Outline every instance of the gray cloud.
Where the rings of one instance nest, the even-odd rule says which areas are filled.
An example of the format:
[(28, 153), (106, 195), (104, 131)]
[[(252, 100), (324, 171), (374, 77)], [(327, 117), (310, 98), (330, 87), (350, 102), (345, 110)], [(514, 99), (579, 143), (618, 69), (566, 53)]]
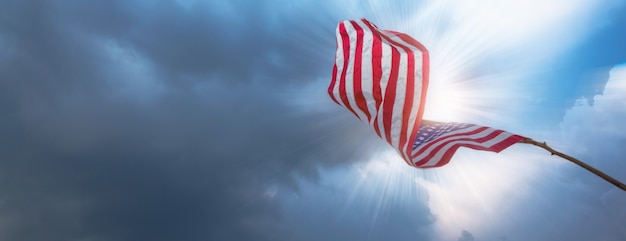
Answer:
[[(279, 202), (265, 197), (268, 186), (280, 185), (299, 192), (297, 179), (317, 180), (320, 168), (335, 168), (362, 160), (379, 146), (369, 130), (339, 108), (296, 109), (283, 93), (299, 89), (312, 82), (329, 78), (334, 46), (335, 10), (319, 11), (320, 3), (307, 3), (298, 7), (288, 4), (278, 7), (270, 1), (189, 1), (192, 6), (177, 5), (172, 1), (0, 1), (0, 166), (0, 240), (89, 240), (106, 241), (131, 240), (306, 240), (307, 226), (290, 226), (285, 220)], [(416, 229), (432, 222), (425, 200), (418, 200), (416, 216), (410, 216), (395, 207), (387, 213), (393, 218), (411, 224)], [(362, 227), (349, 226), (357, 221), (329, 230), (325, 223), (312, 229), (324, 237), (363, 238)], [(380, 230), (373, 238), (389, 236), (415, 237), (412, 229)], [(619, 205), (620, 201), (607, 192), (599, 205)], [(315, 220), (326, 221), (321, 213)]]
[[(127, 102), (105, 101), (101, 96), (83, 97), (78, 100), (60, 100), (64, 104), (48, 105), (38, 108), (21, 107), (17, 114), (5, 113), (2, 142), (3, 218), (8, 224), (4, 238), (12, 240), (67, 239), (93, 235), (108, 240), (135, 240), (139, 239), (166, 240), (185, 237), (189, 240), (200, 239), (233, 237), (261, 239), (260, 234), (252, 232), (237, 222), (255, 218), (278, 222), (280, 216), (274, 204), (257, 197), (263, 194), (265, 186), (274, 183), (294, 186), (293, 178), (300, 176), (316, 179), (318, 168), (346, 165), (345, 160), (359, 160), (352, 152), (368, 145), (368, 135), (354, 136), (360, 129), (333, 121), (331, 114), (314, 116), (306, 115), (295, 117), (282, 116), (285, 109), (276, 102), (245, 92), (219, 98), (233, 104), (221, 107), (214, 99), (196, 95), (173, 94), (147, 106), (137, 106)], [(251, 103), (253, 108), (241, 110)], [(234, 112), (231, 108), (243, 108)], [(257, 230), (272, 233), (277, 231)], [(27, 232), (34, 229), (41, 232)]]
[(461, 233), (461, 235), (458, 240), (461, 241), (473, 241), (474, 239), (473, 234), (468, 231), (464, 230)]
[[(379, 144), (363, 126), (338, 108), (327, 111), (293, 111), (293, 107), (277, 93), (329, 75), (334, 47), (333, 20), (328, 19), (329, 31), (320, 31), (305, 23), (313, 18), (319, 23), (324, 16), (306, 15), (311, 10), (299, 9), (272, 17), (259, 16), (268, 12), (269, 4), (234, 6), (241, 12), (236, 17), (219, 15), (229, 7), (206, 3), (187, 9), (171, 2), (115, 1), (66, 2), (48, 1), (4, 1), (0, 14), (0, 131), (0, 201), (0, 239), (12, 240), (291, 240), (293, 236), (282, 221), (281, 210), (277, 203), (263, 197), (266, 186), (277, 184), (297, 189), (296, 178), (316, 179), (320, 168), (348, 165), (368, 154), (368, 148)], [(326, 49), (298, 43), (297, 37), (317, 39)]]

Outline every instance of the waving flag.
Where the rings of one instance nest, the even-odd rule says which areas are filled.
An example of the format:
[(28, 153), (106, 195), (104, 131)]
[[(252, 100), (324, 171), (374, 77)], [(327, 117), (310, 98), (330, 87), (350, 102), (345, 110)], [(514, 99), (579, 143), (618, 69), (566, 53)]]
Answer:
[(478, 125), (463, 123), (443, 123), (428, 121), (424, 120), (418, 132), (418, 137), (414, 143), (412, 155), (412, 161), (416, 167), (424, 168), (439, 167), (448, 163), (456, 150), (460, 147), (467, 147), (472, 149), (499, 152), (514, 144), (524, 140), (526, 138), (505, 131)]
[(379, 30), (375, 25), (363, 19), (356, 21), (346, 21), (340, 22), (337, 28), (337, 49), (332, 79), (328, 91), (333, 101), (349, 110), (358, 118), (371, 126), (379, 136), (395, 147), (404, 158), (411, 165), (410, 156), (419, 125), (422, 118), (428, 82), (428, 53), (425, 47), (408, 35), (392, 31)]
[(409, 165), (422, 168), (444, 166), (460, 146), (476, 149), (499, 152), (507, 147), (524, 139), (523, 137), (492, 128), (460, 123), (444, 123), (426, 122), (421, 125), (428, 84), (429, 64), (429, 56), (426, 48), (407, 34), (386, 30), (381, 30), (365, 19), (339, 22), (337, 29), (337, 49), (332, 79), (328, 91), (332, 100), (347, 109), (361, 120), (369, 124), (378, 135), (394, 147)]
[(535, 145), (582, 167), (625, 191), (626, 185), (587, 164), (553, 149), (547, 145), (519, 135), (488, 127), (464, 123), (446, 123), (422, 120), (428, 84), (429, 64), (428, 49), (407, 34), (386, 30), (381, 30), (365, 19), (356, 21), (341, 21), (337, 28), (337, 48), (332, 80), (328, 89), (331, 99), (348, 110), (361, 120), (369, 124), (379, 136), (392, 145), (402, 156), (409, 165), (420, 168), (440, 167), (448, 163), (458, 148), (463, 147), (479, 150), (499, 152), (518, 142)]

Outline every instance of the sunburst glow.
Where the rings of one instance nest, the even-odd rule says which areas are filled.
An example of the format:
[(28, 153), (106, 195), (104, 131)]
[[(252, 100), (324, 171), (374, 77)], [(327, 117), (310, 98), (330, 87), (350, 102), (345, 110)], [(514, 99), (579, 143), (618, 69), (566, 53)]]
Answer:
[[(496, 111), (517, 99), (523, 99), (528, 89), (522, 80), (534, 72), (541, 71), (541, 64), (546, 64), (578, 40), (585, 29), (567, 27), (574, 23), (584, 23), (594, 7), (590, 2), (574, 4), (569, 1), (559, 1), (547, 3), (540, 1), (468, 1), (438, 1), (422, 8), (405, 20), (397, 19), (391, 22), (400, 23), (398, 31), (405, 31), (413, 35), (429, 49), (431, 57), (431, 76), (424, 119), (444, 121), (465, 121), (482, 120), (494, 123), (506, 123), (508, 118), (484, 112), (486, 107)], [(533, 150), (524, 150), (527, 156), (495, 156), (490, 153), (465, 152), (461, 150), (449, 166), (435, 170), (416, 170), (412, 177), (417, 185), (423, 186), (428, 192), (429, 204), (435, 218), (434, 228), (444, 240), (454, 240), (461, 229), (468, 228), (476, 232), (495, 225), (493, 218), (497, 209), (501, 214), (505, 211), (507, 195), (536, 171), (532, 166), (521, 163), (514, 159), (535, 159), (527, 155)], [(568, 38), (560, 38), (558, 44), (547, 36), (557, 33)], [(539, 56), (523, 55), (523, 51), (542, 51)], [(385, 182), (385, 185), (405, 185), (406, 181), (398, 180), (398, 184)], [(476, 222), (475, 217), (484, 217), (484, 221)], [(386, 176), (391, 174), (381, 174), (381, 178), (387, 180)], [(384, 16), (391, 19), (398, 16)], [(389, 29), (396, 26), (383, 26)], [(541, 47), (537, 47), (537, 43), (542, 43)]]
[[(587, 32), (593, 30), (579, 26), (589, 26), (589, 16), (599, 9), (600, 5), (591, 1), (575, 2), (564, 0), (547, 2), (539, 0), (525, 1), (495, 0), (432, 1), (413, 7), (390, 8), (386, 1), (369, 1), (367, 12), (371, 12), (371, 16), (365, 16), (354, 13), (353, 18), (367, 17), (383, 29), (391, 29), (410, 34), (427, 47), (430, 53), (430, 84), (427, 96), (424, 118), (439, 121), (479, 122), (486, 125), (498, 122), (500, 128), (516, 130), (511, 121), (523, 107), (515, 104), (526, 98), (532, 90), (527, 80), (535, 73), (543, 71), (549, 63), (578, 41)], [(455, 240), (462, 228), (471, 228), (477, 233), (488, 225), (495, 225), (494, 221), (488, 219), (476, 222), (475, 217), (492, 217), (496, 211), (504, 212), (506, 208), (506, 195), (510, 195), (512, 189), (538, 171), (530, 165), (515, 159), (531, 160), (533, 151), (524, 149), (525, 156), (496, 156), (490, 153), (460, 151), (447, 167), (429, 170), (409, 169), (393, 151), (372, 158), (368, 164), (358, 169), (357, 175), (346, 175), (344, 179), (357, 178), (351, 182), (352, 198), (377, 203), (372, 223), (376, 223), (380, 211), (391, 205), (403, 205), (416, 199), (405, 193), (415, 194), (415, 187), (423, 187), (428, 193), (417, 194), (428, 198), (434, 221), (433, 229), (439, 232), (442, 240)], [(362, 9), (364, 5), (343, 2), (347, 8)], [(403, 9), (399, 13), (393, 9)]]
[(425, 108), (424, 119), (443, 121), (458, 121), (463, 119), (463, 115), (469, 113), (464, 113), (463, 107), (464, 97), (468, 96), (467, 90), (457, 80), (461, 78), (451, 67), (447, 66), (443, 63), (435, 63), (438, 68), (433, 71), (431, 75), (431, 79), (436, 80), (431, 82), (428, 89), (427, 100)]

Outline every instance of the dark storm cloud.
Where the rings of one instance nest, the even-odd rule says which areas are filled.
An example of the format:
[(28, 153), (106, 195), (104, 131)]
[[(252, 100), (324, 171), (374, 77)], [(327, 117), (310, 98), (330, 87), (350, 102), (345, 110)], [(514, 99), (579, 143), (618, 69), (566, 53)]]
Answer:
[[(213, 2), (191, 1), (189, 6), (180, 5), (173, 1), (160, 1), (153, 3), (116, 1), (103, 3), (87, 3), (81, 2), (62, 10), (64, 23), (90, 33), (112, 39), (137, 50), (155, 62), (163, 73), (175, 77), (191, 75), (196, 76), (216, 76), (228, 81), (249, 81), (257, 79), (269, 79), (286, 82), (301, 82), (305, 79), (319, 76), (320, 70), (327, 69), (332, 60), (332, 56), (323, 55), (318, 52), (333, 51), (334, 47), (333, 29), (335, 21), (322, 14), (314, 14), (305, 9), (286, 9), (278, 8), (269, 1), (245, 1)], [(301, 41), (313, 37), (314, 43)], [(102, 14), (102, 9), (110, 11)]]
[[(0, 184), (0, 240), (290, 240), (292, 236), (281, 219), (280, 207), (263, 195), (267, 186), (276, 183), (297, 189), (294, 179), (303, 177), (315, 180), (319, 168), (348, 164), (361, 159), (373, 145), (370, 133), (344, 113), (299, 111), (292, 114), (293, 108), (275, 95), (282, 85), (294, 85), (328, 77), (334, 48), (333, 33), (334, 21), (323, 15), (310, 15), (314, 8), (294, 9), (270, 9), (265, 2), (206, 3), (187, 8), (170, 1), (3, 1), (0, 13)], [(148, 69), (148, 77), (130, 72), (144, 64)], [(115, 48), (127, 53), (120, 59)], [(315, 38), (315, 44), (300, 41)], [(137, 76), (148, 79), (138, 84)]]
[[(258, 109), (232, 113), (233, 106), (220, 106), (208, 98), (174, 94), (152, 105), (149, 109), (120, 103), (110, 103), (97, 98), (83, 98), (81, 103), (49, 108), (42, 113), (23, 115), (21, 125), (3, 126), (3, 133), (14, 133), (4, 138), (2, 165), (3, 199), (3, 218), (8, 224), (5, 238), (12, 240), (37, 240), (46, 237), (63, 240), (84, 235), (123, 240), (174, 240), (179, 237), (188, 240), (209, 238), (228, 239), (241, 235), (241, 239), (262, 239), (263, 229), (256, 233), (239, 223), (247, 220), (258, 225), (278, 222), (279, 214), (273, 205), (261, 197), (267, 185), (277, 182), (289, 185), (294, 175), (315, 177), (317, 165), (338, 165), (350, 155), (339, 150), (354, 150), (367, 143), (354, 138), (350, 131), (359, 131), (347, 126), (340, 126), (343, 130), (326, 125), (308, 127), (310, 121), (325, 121), (320, 117), (304, 116), (300, 118), (268, 118), (263, 115), (282, 115), (279, 107), (274, 108), (263, 97), (223, 96), (222, 100), (232, 102), (253, 102)], [(334, 135), (343, 136), (339, 141)], [(323, 144), (312, 142), (314, 138)]]
[[(335, 21), (322, 14), (312, 15), (304, 9), (270, 9), (271, 4), (261, 1), (257, 2), (237, 1), (226, 3), (196, 3), (189, 7), (182, 6), (173, 1), (159, 1), (151, 4), (140, 1), (76, 1), (71, 4), (58, 4), (53, 1), (22, 1), (11, 3), (3, 12), (3, 27), (9, 40), (22, 48), (46, 54), (40, 57), (63, 59), (74, 57), (80, 59), (85, 51), (101, 51), (97, 49), (83, 49), (91, 37), (113, 41), (136, 50), (156, 63), (160, 71), (174, 78), (182, 76), (216, 76), (226, 81), (250, 81), (258, 78), (292, 82), (319, 76), (321, 69), (327, 69), (333, 58), (318, 52), (335, 50), (333, 33)], [(302, 42), (312, 37), (316, 41)], [(322, 23), (328, 26), (316, 26)]]

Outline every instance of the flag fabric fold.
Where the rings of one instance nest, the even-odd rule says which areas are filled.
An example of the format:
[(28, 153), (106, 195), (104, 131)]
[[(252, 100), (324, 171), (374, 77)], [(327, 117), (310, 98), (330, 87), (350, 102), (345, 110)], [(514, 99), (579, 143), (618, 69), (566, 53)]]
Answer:
[(379, 136), (393, 146), (403, 157), (409, 165), (413, 165), (410, 160), (412, 148), (423, 112), (428, 82), (429, 59), (428, 52), (424, 46), (407, 34), (385, 30), (381, 30), (365, 19), (343, 21), (339, 23), (336, 32), (337, 48), (332, 80), (328, 89), (331, 99), (348, 110), (361, 120), (369, 124)]
[(336, 30), (337, 49), (332, 74), (332, 79), (328, 89), (329, 97), (337, 104), (344, 107), (362, 121), (369, 124), (379, 136), (393, 146), (410, 166), (422, 168), (438, 167), (447, 164), (456, 150), (461, 147), (498, 152), (524, 139), (524, 137), (493, 128), (462, 123), (443, 123), (428, 121), (422, 122), (429, 78), (429, 54), (427, 49), (419, 42), (406, 34), (394, 31), (380, 29), (365, 19), (359, 20), (347, 20), (339, 23)]
[(424, 168), (440, 167), (448, 163), (456, 151), (460, 147), (465, 147), (477, 150), (499, 152), (516, 143), (520, 142), (526, 138), (522, 136), (494, 128), (465, 123), (448, 122), (446, 123), (423, 120), (418, 132), (418, 136), (414, 143), (411, 157), (415, 167)]

